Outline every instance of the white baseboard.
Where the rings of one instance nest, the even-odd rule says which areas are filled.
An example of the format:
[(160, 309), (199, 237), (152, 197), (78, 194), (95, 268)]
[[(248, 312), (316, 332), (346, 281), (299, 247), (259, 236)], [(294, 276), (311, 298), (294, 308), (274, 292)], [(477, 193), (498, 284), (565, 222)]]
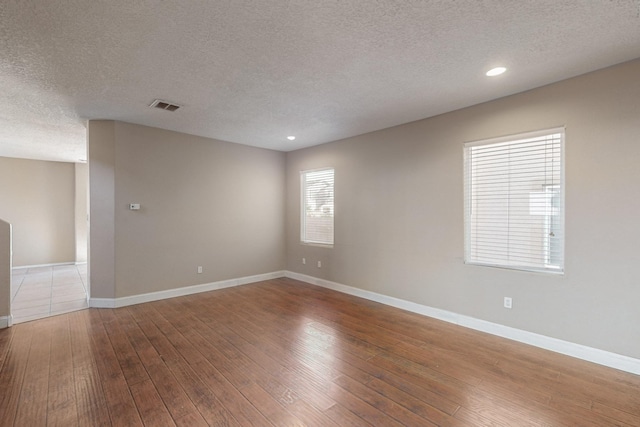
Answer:
[(591, 362), (639, 375), (640, 375), (640, 360), (626, 356), (558, 339), (518, 329), (447, 311), (384, 295), (290, 271), (285, 271), (285, 276), (294, 279), (359, 297), (412, 312), (487, 333), (538, 347)]
[(286, 276), (284, 271), (274, 272), (215, 282), (155, 292), (118, 298), (89, 298), (89, 306), (96, 308), (116, 308), (148, 302), (188, 295), (242, 285), (267, 280), (273, 279)]
[(35, 265), (17, 266), (13, 266), (12, 269), (15, 270), (33, 268), (49, 267), (64, 266), (76, 265), (77, 264), (73, 261), (69, 261), (71, 262), (56, 263), (42, 264)]
[(8, 328), (8, 327), (12, 326), (12, 316), (10, 315), (8, 316), (0, 316), (0, 329)]
[[(498, 324), (440, 309), (392, 297), (291, 271), (279, 271), (268, 273), (168, 290), (117, 298), (89, 298), (89, 306), (96, 308), (116, 308), (175, 297), (188, 295), (242, 285), (282, 277), (287, 277), (394, 307), (487, 333), (599, 364), (635, 374), (640, 376), (640, 360), (626, 356), (562, 340)], [(11, 325), (11, 318), (7, 317), (0, 317), (0, 329)]]

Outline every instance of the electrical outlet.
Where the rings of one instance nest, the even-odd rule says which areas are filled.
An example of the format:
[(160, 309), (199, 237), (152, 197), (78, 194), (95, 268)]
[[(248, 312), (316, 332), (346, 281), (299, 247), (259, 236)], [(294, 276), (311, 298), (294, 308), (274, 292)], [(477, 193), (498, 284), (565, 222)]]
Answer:
[(302, 260), (302, 264), (306, 264), (306, 258), (303, 257)]
[(510, 297), (504, 297), (504, 307), (510, 309), (512, 308), (512, 298)]
[(203, 273), (203, 268), (202, 266), (198, 266), (197, 269), (197, 273), (199, 274)]
[(321, 265), (321, 261), (318, 261), (317, 263), (317, 267), (320, 268), (321, 268), (322, 264)]

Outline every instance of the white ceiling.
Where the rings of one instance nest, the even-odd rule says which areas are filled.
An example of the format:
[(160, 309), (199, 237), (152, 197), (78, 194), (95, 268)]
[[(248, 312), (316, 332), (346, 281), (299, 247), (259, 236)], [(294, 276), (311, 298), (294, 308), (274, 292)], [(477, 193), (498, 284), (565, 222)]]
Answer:
[[(85, 137), (87, 119), (115, 119), (255, 146), (287, 151), (340, 139), (428, 117), (522, 91), (640, 57), (640, 1), (628, 0), (433, 0), (136, 0), (1, 0), (0, 5), (0, 156), (70, 161), (86, 158)], [(184, 107), (173, 113), (147, 107), (156, 97), (174, 102)], [(508, 73), (496, 78), (484, 77), (484, 72), (498, 64), (508, 67)], [(289, 134), (298, 136), (294, 143), (285, 139)]]

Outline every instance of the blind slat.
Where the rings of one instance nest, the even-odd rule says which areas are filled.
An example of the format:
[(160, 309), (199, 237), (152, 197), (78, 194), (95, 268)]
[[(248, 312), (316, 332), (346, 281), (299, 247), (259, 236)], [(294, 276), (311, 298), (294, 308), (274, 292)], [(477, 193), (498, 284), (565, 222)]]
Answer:
[(301, 222), (301, 241), (305, 243), (323, 244), (332, 245), (334, 240), (334, 169), (323, 169), (321, 170), (305, 171), (301, 172), (302, 203)]
[(465, 143), (465, 262), (504, 267), (554, 271), (564, 271), (564, 220), (563, 157), (564, 131), (556, 130), (533, 137), (514, 137), (510, 140)]

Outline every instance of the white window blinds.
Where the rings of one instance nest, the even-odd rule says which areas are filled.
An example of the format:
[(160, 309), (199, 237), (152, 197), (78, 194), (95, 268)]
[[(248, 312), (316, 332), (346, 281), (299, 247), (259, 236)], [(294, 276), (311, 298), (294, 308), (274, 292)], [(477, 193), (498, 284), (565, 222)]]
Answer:
[(301, 203), (302, 207), (301, 218), (301, 241), (305, 243), (318, 244), (333, 245), (334, 239), (334, 169), (326, 169), (307, 171), (301, 172), (301, 186), (302, 192)]
[(564, 272), (564, 128), (465, 144), (465, 263), (529, 270)]

